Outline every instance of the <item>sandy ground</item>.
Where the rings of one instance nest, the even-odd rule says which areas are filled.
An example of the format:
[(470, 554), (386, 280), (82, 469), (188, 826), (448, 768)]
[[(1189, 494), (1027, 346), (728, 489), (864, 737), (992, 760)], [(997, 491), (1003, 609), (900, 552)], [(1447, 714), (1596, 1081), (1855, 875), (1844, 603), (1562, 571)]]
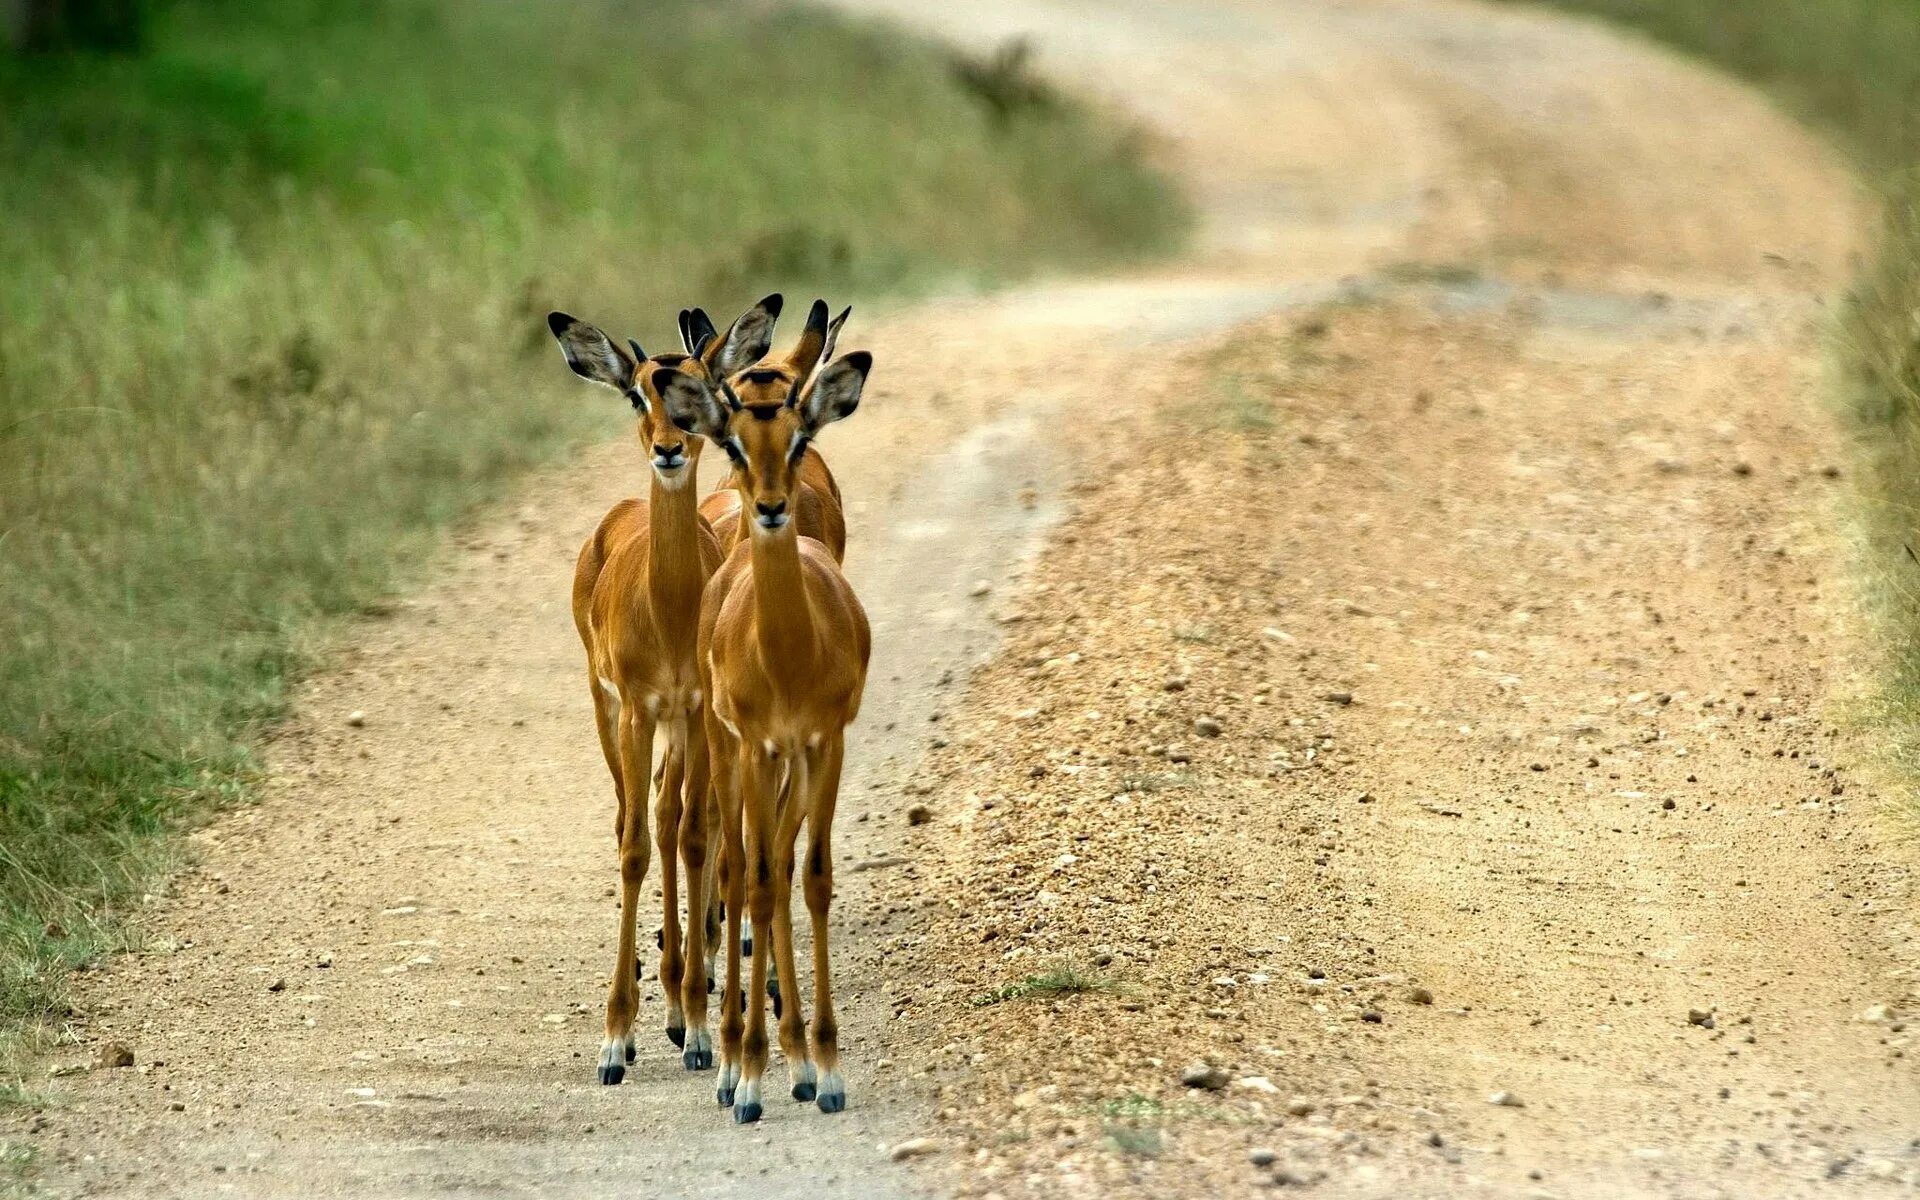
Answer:
[[(836, 939), (852, 1108), (842, 1117), (776, 1104), (760, 1127), (736, 1130), (660, 1036), (617, 1089), (592, 1082), (614, 921), (610, 802), (565, 599), (574, 548), (602, 511), (643, 479), (631, 445), (606, 446), (544, 479), (449, 550), (437, 583), (362, 630), (274, 744), (264, 798), (197, 835), (198, 865), (152, 906), (153, 945), (84, 983), (68, 1066), (117, 1041), (137, 1065), (61, 1074), (46, 1110), (8, 1118), (55, 1196), (1232, 1195), (1278, 1184), (1333, 1195), (1757, 1196), (1912, 1190), (1920, 1103), (1904, 1020), (1915, 1005), (1907, 846), (1865, 744), (1838, 715), (1867, 662), (1844, 576), (1844, 449), (1819, 399), (1819, 325), (1867, 222), (1850, 178), (1816, 142), (1746, 91), (1593, 26), (1444, 0), (1157, 4), (1138, 0), (857, 1), (975, 46), (1030, 33), (1048, 69), (1148, 122), (1195, 193), (1203, 225), (1190, 259), (1154, 276), (1073, 281), (856, 317), (843, 342), (878, 356), (866, 404), (823, 444), (850, 500), (850, 571), (874, 618), (877, 658), (842, 797)], [(1093, 990), (1049, 993), (1021, 982), (1070, 965)], [(555, 363), (555, 403), (590, 403)], [(887, 1148), (914, 1137), (932, 1152), (896, 1165)]]

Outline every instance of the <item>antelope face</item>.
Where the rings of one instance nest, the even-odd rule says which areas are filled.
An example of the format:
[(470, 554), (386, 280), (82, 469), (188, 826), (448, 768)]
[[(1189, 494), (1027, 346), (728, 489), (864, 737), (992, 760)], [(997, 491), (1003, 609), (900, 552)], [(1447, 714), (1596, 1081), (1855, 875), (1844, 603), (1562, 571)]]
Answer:
[(752, 369), (737, 376), (729, 383), (739, 407), (721, 444), (743, 479), (742, 505), (756, 532), (773, 532), (785, 527), (791, 516), (797, 484), (797, 469), (812, 434), (803, 428), (798, 408), (790, 402), (800, 382), (787, 371), (775, 369)]
[(807, 383), (793, 366), (753, 369), (736, 374), (717, 392), (674, 370), (656, 371), (654, 382), (672, 421), (684, 431), (703, 435), (727, 453), (739, 474), (743, 508), (757, 537), (775, 534), (788, 527), (792, 516), (802, 454), (821, 428), (854, 412), (873, 360), (868, 352), (856, 351), (826, 365)]
[(710, 391), (717, 380), (758, 360), (769, 348), (782, 300), (776, 293), (745, 312), (723, 338), (709, 329), (687, 353), (670, 353), (649, 357), (631, 338), (624, 349), (596, 327), (561, 312), (550, 313), (548, 323), (571, 369), (583, 378), (621, 392), (630, 401), (638, 419), (638, 437), (659, 481), (671, 489), (685, 486), (693, 479), (702, 441), (670, 419), (654, 380), (661, 378), (685, 378)]

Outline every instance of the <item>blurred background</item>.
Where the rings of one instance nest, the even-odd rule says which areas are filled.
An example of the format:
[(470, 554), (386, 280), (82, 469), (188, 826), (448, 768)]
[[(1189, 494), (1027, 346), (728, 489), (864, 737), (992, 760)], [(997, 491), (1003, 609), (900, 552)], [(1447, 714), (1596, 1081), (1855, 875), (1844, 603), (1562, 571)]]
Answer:
[(141, 836), (246, 788), (253, 740), (336, 617), (377, 605), (443, 527), (530, 465), (626, 427), (625, 406), (561, 385), (543, 314), (559, 306), (666, 349), (681, 306), (728, 313), (770, 290), (847, 299), (957, 287), (1152, 254), (1174, 244), (1184, 218), (1169, 182), (1144, 164), (1137, 133), (1072, 105), (1035, 80), (1018, 45), (979, 60), (802, 7), (652, 0), (3, 0), (0, 10), (0, 800), (0, 1022), (42, 1012), (66, 969), (111, 944), (114, 913), (166, 847)]

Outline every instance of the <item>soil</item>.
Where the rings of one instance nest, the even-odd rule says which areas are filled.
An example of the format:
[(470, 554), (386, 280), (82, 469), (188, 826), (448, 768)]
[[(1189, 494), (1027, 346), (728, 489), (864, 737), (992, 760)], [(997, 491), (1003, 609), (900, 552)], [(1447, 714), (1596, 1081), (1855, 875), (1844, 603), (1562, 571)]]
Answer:
[[(1753, 94), (1648, 46), (1557, 16), (1443, 0), (854, 2), (975, 47), (1030, 34), (1044, 69), (1136, 115), (1192, 190), (1202, 221), (1192, 254), (1170, 268), (857, 313), (841, 343), (878, 359), (861, 412), (822, 440), (849, 502), (849, 571), (873, 618), (877, 655), (842, 794), (834, 948), (851, 1109), (838, 1117), (776, 1103), (758, 1128), (737, 1129), (657, 1032), (619, 1088), (592, 1078), (615, 922), (611, 802), (565, 596), (575, 549), (604, 509), (644, 481), (638, 448), (623, 440), (556, 471), (449, 547), (433, 585), (361, 628), (276, 737), (261, 799), (194, 835), (194, 861), (150, 907), (151, 946), (89, 976), (46, 1109), (9, 1118), (54, 1196), (1213, 1195), (1295, 1185), (1325, 1196), (1763, 1196), (1900, 1193), (1920, 1185), (1910, 833), (1868, 731), (1848, 719), (1873, 661), (1847, 572), (1848, 449), (1822, 399), (1821, 333), (1870, 220), (1854, 182), (1828, 150)], [(555, 403), (590, 402), (555, 363)], [(649, 963), (641, 1028), (663, 1017)], [(118, 1042), (135, 1065), (85, 1067)]]

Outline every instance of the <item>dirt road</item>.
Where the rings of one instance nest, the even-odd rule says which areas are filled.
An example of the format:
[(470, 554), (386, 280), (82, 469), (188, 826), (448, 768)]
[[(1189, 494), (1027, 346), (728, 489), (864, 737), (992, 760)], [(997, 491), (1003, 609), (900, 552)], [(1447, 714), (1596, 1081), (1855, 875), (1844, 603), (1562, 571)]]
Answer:
[[(578, 539), (642, 474), (624, 443), (555, 472), (451, 552), (434, 585), (361, 633), (276, 742), (264, 799), (197, 837), (198, 862), (153, 909), (154, 950), (110, 965), (82, 987), (74, 1063), (117, 1040), (140, 1065), (62, 1076), (31, 1140), (54, 1195), (1216, 1195), (1291, 1183), (1329, 1195), (1784, 1195), (1913, 1188), (1920, 1103), (1904, 1019), (1915, 1005), (1907, 846), (1842, 710), (1867, 662), (1845, 579), (1842, 445), (1819, 400), (1819, 322), (1867, 222), (1850, 178), (1822, 147), (1751, 94), (1653, 50), (1560, 18), (1440, 0), (856, 2), (974, 45), (1030, 33), (1048, 68), (1150, 122), (1194, 192), (1204, 223), (1191, 258), (1168, 271), (858, 314), (844, 341), (878, 356), (867, 403), (824, 446), (850, 497), (851, 572), (873, 615), (878, 656), (843, 795), (838, 941), (851, 1111), (831, 1119), (799, 1104), (736, 1130), (660, 1037), (617, 1089), (592, 1082), (613, 917), (609, 800), (564, 597)], [(884, 1148), (917, 1136), (935, 1151), (895, 1165)], [(555, 365), (555, 403), (589, 402)]]

